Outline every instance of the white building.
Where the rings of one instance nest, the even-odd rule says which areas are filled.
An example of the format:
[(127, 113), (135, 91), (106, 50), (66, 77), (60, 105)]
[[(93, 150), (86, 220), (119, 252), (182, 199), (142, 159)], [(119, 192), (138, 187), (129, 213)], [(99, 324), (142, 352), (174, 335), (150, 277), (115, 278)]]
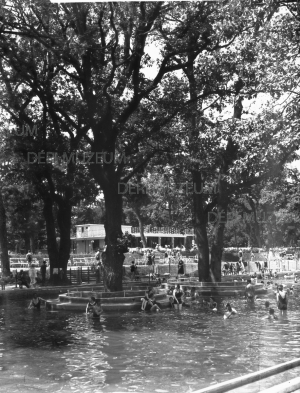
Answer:
[[(181, 245), (190, 246), (194, 238), (193, 229), (187, 229), (183, 231), (177, 228), (171, 227), (155, 227), (145, 226), (144, 233), (147, 243), (147, 247), (155, 247), (156, 244), (160, 244), (163, 248), (166, 244), (172, 247), (180, 247)], [(105, 243), (105, 233), (104, 224), (84, 224), (82, 225), (76, 225), (76, 236), (71, 238), (72, 242), (72, 249), (74, 253), (81, 254), (86, 254), (95, 252), (98, 248), (103, 250)], [(136, 237), (136, 243), (131, 246), (134, 247), (141, 246), (141, 237), (139, 228), (133, 227), (129, 225), (122, 225), (122, 233), (128, 232)]]

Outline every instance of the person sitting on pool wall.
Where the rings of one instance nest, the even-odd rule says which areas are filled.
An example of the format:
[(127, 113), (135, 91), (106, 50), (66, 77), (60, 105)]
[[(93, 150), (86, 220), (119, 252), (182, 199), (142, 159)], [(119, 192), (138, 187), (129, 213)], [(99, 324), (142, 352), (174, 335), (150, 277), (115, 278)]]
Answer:
[(283, 290), (283, 286), (282, 284), (277, 287), (276, 301), (277, 299), (277, 306), (279, 310), (283, 311), (287, 310), (288, 301), (288, 297), (286, 291)]
[(145, 292), (145, 294), (144, 298), (141, 298), (142, 303), (141, 310), (144, 311), (147, 303), (149, 299), (152, 299), (154, 295), (154, 293), (153, 288), (151, 288)]
[(30, 309), (34, 308), (38, 310), (40, 310), (41, 302), (42, 301), (46, 302), (45, 301), (45, 300), (37, 296), (37, 293), (34, 293), (33, 296), (33, 298), (30, 303), (28, 308)]
[(156, 299), (151, 299), (149, 298), (145, 307), (144, 311), (152, 311), (150, 312), (157, 311), (157, 312), (161, 311), (161, 310), (155, 300)]
[(224, 319), (227, 319), (231, 318), (237, 314), (237, 311), (232, 307), (231, 307), (230, 303), (227, 303), (226, 306), (226, 311), (224, 315)]

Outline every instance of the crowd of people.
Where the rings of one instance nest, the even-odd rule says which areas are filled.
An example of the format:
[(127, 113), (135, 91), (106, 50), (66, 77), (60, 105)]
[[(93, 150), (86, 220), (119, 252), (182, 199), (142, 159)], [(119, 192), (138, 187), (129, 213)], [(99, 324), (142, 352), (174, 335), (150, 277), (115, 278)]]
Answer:
[[(184, 286), (182, 288), (179, 283), (175, 287), (168, 290), (169, 300), (169, 307), (176, 309), (181, 310), (183, 305), (190, 307), (196, 305), (203, 309), (221, 313), (225, 319), (230, 319), (237, 316), (238, 314), (237, 310), (233, 307), (231, 303), (222, 303), (218, 304), (212, 296), (208, 298), (200, 296), (195, 287), (189, 290)], [(292, 285), (290, 289), (282, 284), (275, 284), (276, 306), (280, 313), (287, 312), (289, 297), (294, 294), (294, 285)], [(141, 310), (146, 311), (160, 311), (161, 309), (160, 304), (155, 299), (154, 289), (150, 289), (141, 300), (142, 301)], [(263, 299), (258, 299), (256, 295), (255, 284), (256, 280), (247, 279), (244, 294), (246, 302), (253, 305)], [(274, 307), (270, 307), (270, 301), (265, 301), (265, 309), (269, 312), (263, 319), (276, 320), (277, 318)]]
[[(131, 280), (133, 280), (137, 281), (141, 279), (139, 270), (138, 266), (135, 261), (132, 261), (130, 267), (130, 276)], [(162, 280), (159, 276), (158, 272), (157, 265), (154, 265), (153, 273), (150, 273), (150, 276), (151, 280), (157, 280), (157, 283), (161, 284)], [(183, 260), (179, 259), (178, 263), (178, 267), (177, 278), (184, 275), (185, 273), (184, 268), (185, 264)]]

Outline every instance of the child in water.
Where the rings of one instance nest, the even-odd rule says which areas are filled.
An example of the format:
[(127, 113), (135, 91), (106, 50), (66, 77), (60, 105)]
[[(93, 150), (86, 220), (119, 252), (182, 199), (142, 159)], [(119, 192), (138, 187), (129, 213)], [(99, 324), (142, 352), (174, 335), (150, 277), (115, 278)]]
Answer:
[(215, 302), (213, 297), (210, 297), (209, 304), (209, 309), (210, 309), (215, 312), (217, 311), (217, 303)]
[(102, 313), (103, 311), (99, 303), (101, 301), (99, 300), (96, 301), (95, 297), (92, 296), (90, 302), (87, 304), (86, 309), (86, 314), (91, 314), (94, 318), (99, 317)]
[(270, 308), (269, 311), (269, 315), (268, 315), (262, 319), (274, 320), (277, 320), (278, 318), (275, 314), (275, 312), (273, 308)]
[(269, 301), (266, 301), (265, 304), (265, 308), (268, 309), (269, 309), (270, 305)]
[(237, 311), (232, 307), (231, 307), (230, 303), (227, 303), (226, 306), (226, 311), (224, 315), (224, 319), (227, 319), (231, 318), (237, 314)]

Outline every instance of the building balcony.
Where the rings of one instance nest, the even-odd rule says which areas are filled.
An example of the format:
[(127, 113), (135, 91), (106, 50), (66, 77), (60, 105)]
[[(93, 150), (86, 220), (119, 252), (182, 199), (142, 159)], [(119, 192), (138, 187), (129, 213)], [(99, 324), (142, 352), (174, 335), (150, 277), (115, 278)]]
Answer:
[[(144, 231), (145, 235), (150, 234), (157, 234), (158, 236), (171, 235), (180, 235), (185, 236), (189, 235), (193, 236), (194, 235), (194, 231), (193, 229), (189, 229), (181, 230), (179, 228), (171, 227), (153, 227), (145, 226)], [(131, 232), (133, 234), (140, 234), (140, 230), (139, 227), (132, 227)]]

